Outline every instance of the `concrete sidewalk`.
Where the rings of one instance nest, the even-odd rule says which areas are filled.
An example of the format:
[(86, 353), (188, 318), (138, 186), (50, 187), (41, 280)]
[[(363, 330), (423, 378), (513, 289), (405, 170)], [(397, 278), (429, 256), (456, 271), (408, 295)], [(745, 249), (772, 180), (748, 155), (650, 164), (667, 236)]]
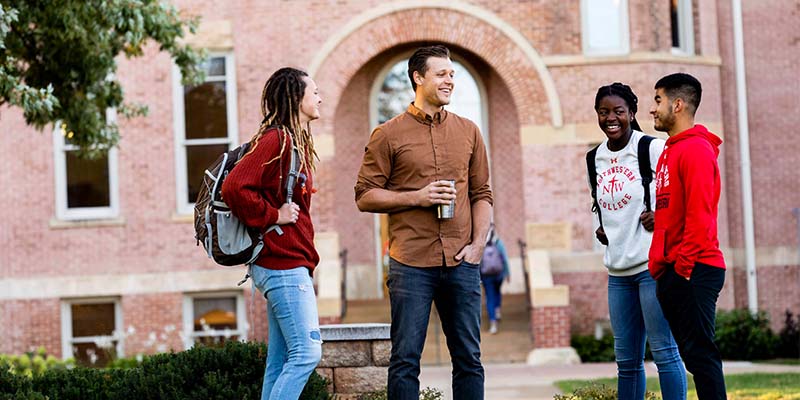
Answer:
[[(524, 364), (485, 364), (485, 371), (486, 378), (485, 387), (485, 399), (490, 400), (515, 400), (520, 399), (539, 400), (552, 399), (554, 394), (561, 393), (554, 385), (555, 381), (571, 379), (592, 379), (612, 377), (616, 377), (616, 365), (612, 363), (586, 363), (577, 365), (561, 366), (531, 366)], [(429, 387), (441, 389), (445, 394), (445, 399), (452, 400), (451, 381), (451, 372), (449, 366), (423, 366), (420, 378), (422, 388)], [(755, 372), (775, 373), (780, 372), (793, 372), (800, 373), (800, 366), (777, 365), (771, 364), (755, 364), (748, 362), (733, 361), (724, 363), (724, 370), (726, 374), (748, 373)], [(657, 367), (651, 362), (647, 362), (645, 366), (647, 377), (657, 377)]]

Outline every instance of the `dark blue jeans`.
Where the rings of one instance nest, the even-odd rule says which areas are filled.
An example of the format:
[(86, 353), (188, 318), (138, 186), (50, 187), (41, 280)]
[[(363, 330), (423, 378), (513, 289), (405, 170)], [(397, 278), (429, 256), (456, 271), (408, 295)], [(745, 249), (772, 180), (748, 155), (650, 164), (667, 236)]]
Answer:
[(673, 268), (667, 268), (657, 281), (657, 296), (688, 371), (692, 373), (699, 400), (727, 399), (720, 352), (714, 342), (716, 303), (725, 278), (725, 270), (696, 262), (689, 281), (676, 273)]
[(391, 333), (392, 347), (388, 377), (388, 400), (419, 400), (420, 359), (425, 341), (432, 303), (436, 305), (452, 361), (452, 383), (454, 399), (484, 399), (484, 370), (480, 360), (480, 329), (481, 295), (479, 266), (465, 263), (455, 267), (416, 268), (408, 266), (391, 259), (389, 265), (388, 283), (391, 308)]
[(495, 275), (486, 275), (481, 277), (481, 281), (484, 287), (486, 298), (486, 302), (487, 314), (490, 321), (497, 321), (497, 310), (502, 306), (502, 299), (501, 288), (504, 278), (503, 274), (499, 274)]

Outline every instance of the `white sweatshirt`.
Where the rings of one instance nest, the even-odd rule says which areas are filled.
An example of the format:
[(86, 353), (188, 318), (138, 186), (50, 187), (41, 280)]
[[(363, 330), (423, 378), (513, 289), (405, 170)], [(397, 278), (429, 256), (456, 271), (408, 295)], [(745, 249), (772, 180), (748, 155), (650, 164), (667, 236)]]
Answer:
[[(615, 152), (608, 149), (608, 139), (604, 140), (596, 151), (597, 191), (597, 198), (604, 230), (609, 242), (604, 255), (604, 263), (611, 276), (629, 276), (637, 274), (647, 269), (648, 254), (653, 234), (645, 230), (639, 219), (640, 215), (645, 209), (643, 198), (643, 188), (638, 163), (638, 142), (644, 133), (634, 130), (628, 143), (623, 149)], [(655, 139), (650, 144), (650, 164), (654, 176), (658, 160), (664, 148), (665, 140)], [(650, 185), (651, 208), (655, 209), (655, 185), (653, 181)]]

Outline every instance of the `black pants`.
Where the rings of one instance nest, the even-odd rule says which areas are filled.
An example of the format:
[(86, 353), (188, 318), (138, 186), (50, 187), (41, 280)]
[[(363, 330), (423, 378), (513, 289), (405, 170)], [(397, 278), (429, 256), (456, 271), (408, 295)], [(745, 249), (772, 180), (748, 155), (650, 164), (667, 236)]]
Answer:
[(686, 364), (686, 368), (693, 376), (699, 400), (716, 399), (727, 399), (720, 352), (714, 342), (716, 303), (725, 278), (725, 270), (697, 262), (688, 281), (669, 267), (657, 281), (657, 297), (676, 341), (682, 358)]

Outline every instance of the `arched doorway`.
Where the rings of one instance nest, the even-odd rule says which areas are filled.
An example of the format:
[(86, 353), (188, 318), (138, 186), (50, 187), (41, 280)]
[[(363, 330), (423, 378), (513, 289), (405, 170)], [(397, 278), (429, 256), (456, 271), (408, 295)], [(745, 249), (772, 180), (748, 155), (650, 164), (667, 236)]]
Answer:
[[(408, 77), (408, 60), (412, 51), (406, 51), (396, 55), (385, 64), (375, 78), (370, 94), (370, 125), (371, 129), (406, 111), (409, 104), (414, 101), (414, 93)], [(451, 57), (455, 69), (454, 80), (454, 89), (450, 104), (444, 109), (471, 120), (479, 127), (491, 161), (488, 118), (489, 112), (486, 88), (476, 70), (465, 58), (453, 53)], [(374, 236), (376, 276), (380, 294), (387, 295), (385, 281), (388, 271), (388, 219), (386, 214), (374, 214)]]

